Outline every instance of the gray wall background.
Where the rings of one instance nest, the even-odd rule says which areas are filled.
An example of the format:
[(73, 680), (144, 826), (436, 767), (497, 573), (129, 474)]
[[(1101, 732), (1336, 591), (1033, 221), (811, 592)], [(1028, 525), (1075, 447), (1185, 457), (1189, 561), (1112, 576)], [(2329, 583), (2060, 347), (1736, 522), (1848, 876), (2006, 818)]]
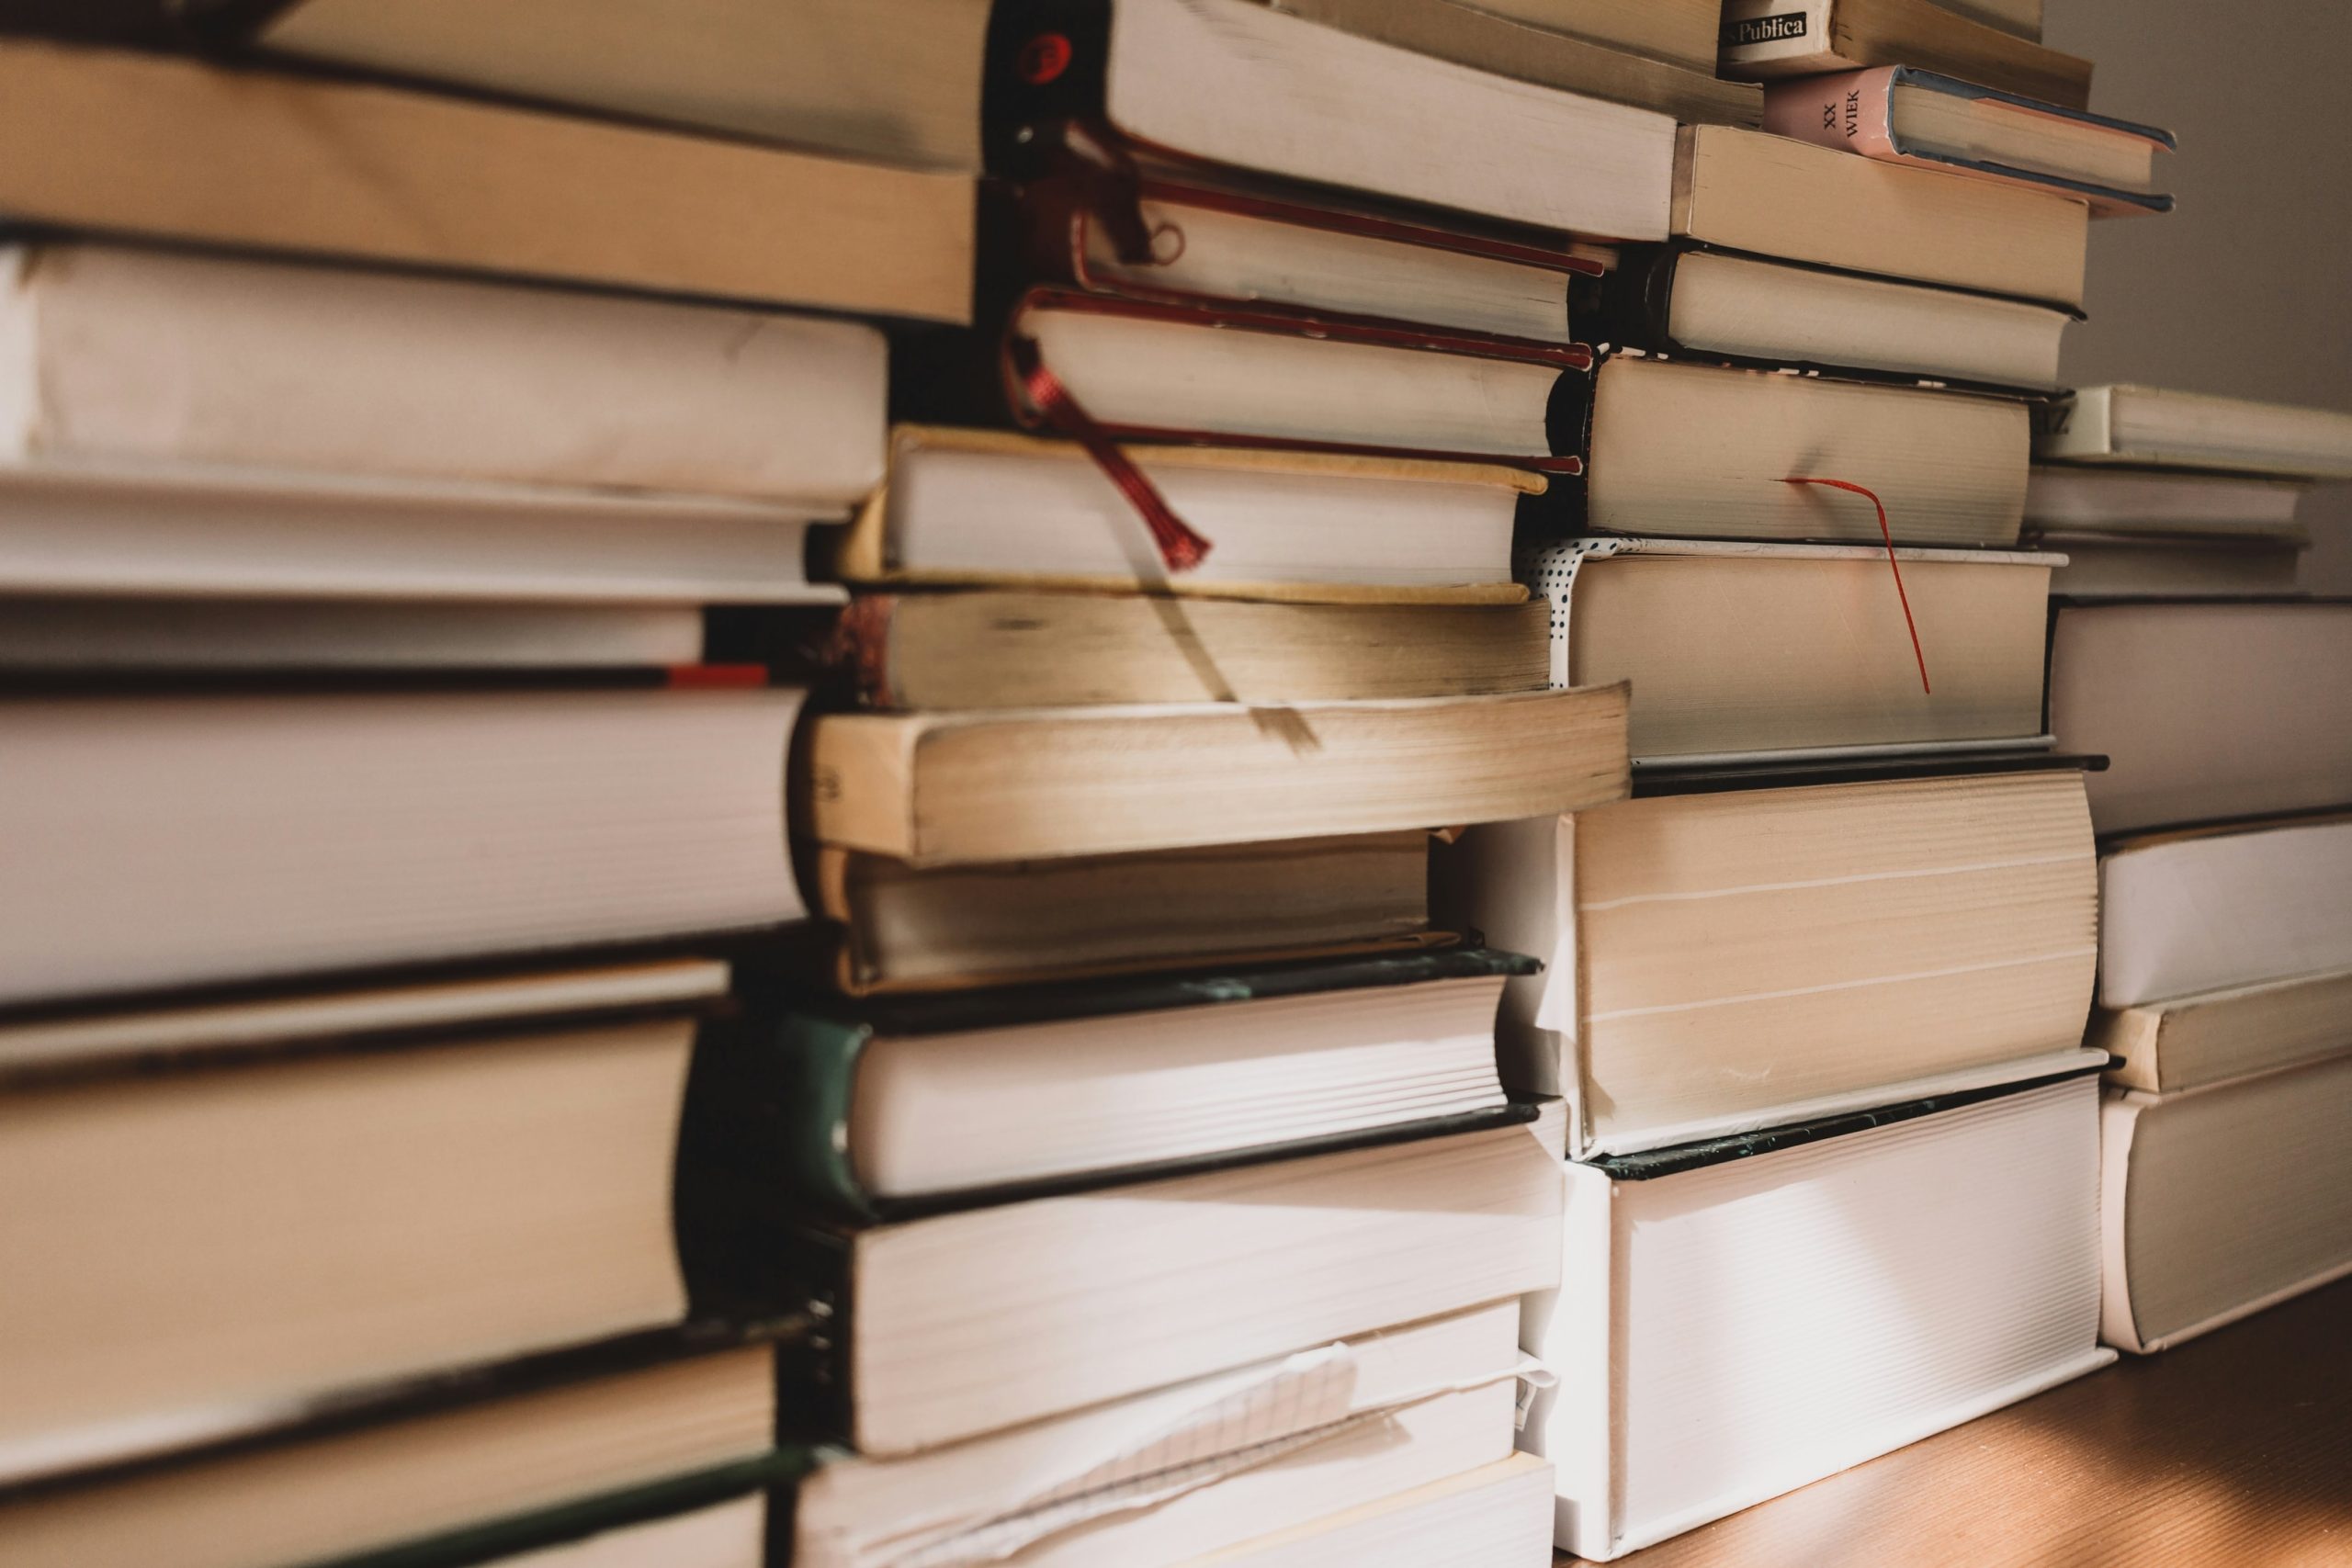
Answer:
[[(2046, 0), (2045, 41), (2096, 62), (2092, 106), (2100, 112), (2163, 126), (2178, 135), (2180, 152), (2161, 159), (2179, 204), (2173, 215), (2095, 222), (2089, 252), (2088, 321), (2068, 328), (2063, 374), (2074, 385), (2132, 381), (2352, 411), (2352, 0)], [(2303, 506), (2317, 538), (2304, 574), (2314, 589), (2352, 594), (2352, 484), (2315, 491)]]

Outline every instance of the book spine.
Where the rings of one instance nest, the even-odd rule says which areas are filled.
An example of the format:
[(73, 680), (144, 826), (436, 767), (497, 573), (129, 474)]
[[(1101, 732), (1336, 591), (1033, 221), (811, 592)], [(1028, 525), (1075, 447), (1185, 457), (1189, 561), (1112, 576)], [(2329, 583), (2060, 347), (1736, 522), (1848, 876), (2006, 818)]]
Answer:
[(1895, 141), (1892, 126), (1893, 95), (1896, 67), (1881, 67), (1771, 84), (1765, 91), (1764, 128), (1768, 132), (1883, 161), (1904, 161), (1904, 154)]

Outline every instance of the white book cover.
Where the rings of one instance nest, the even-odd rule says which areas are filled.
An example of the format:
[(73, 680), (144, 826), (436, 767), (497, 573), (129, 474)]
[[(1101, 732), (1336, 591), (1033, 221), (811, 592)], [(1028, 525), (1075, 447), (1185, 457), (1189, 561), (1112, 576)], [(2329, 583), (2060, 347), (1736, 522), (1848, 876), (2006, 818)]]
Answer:
[(2098, 1084), (2086, 1075), (1875, 1125), (1805, 1142), (1756, 1139), (1712, 1151), (1708, 1163), (1657, 1160), (1570, 1166), (1563, 1289), (1529, 1300), (1524, 1342), (1559, 1375), (1557, 1388), (1537, 1395), (1521, 1442), (1557, 1467), (1556, 1544), (1589, 1559), (1616, 1558), (2040, 1392), (2112, 1360), (2098, 1344)]

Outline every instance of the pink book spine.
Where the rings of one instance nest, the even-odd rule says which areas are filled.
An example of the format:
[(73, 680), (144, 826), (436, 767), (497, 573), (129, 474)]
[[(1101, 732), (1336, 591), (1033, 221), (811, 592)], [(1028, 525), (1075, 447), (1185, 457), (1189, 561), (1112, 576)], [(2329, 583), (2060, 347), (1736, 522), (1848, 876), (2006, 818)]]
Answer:
[(1895, 67), (1882, 67), (1770, 83), (1766, 87), (1763, 129), (1773, 133), (1884, 161), (1907, 162), (1896, 149), (1891, 130), (1892, 95)]

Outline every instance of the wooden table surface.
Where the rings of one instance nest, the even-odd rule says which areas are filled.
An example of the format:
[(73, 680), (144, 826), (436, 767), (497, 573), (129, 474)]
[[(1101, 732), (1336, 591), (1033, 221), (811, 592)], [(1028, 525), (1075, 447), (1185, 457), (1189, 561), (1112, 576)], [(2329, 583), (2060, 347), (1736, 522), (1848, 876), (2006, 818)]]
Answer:
[(2352, 1568), (2352, 1279), (2152, 1358), (2136, 1358), (1619, 1561), (1629, 1568), (2075, 1568), (2080, 1564), (2141, 1568)]

